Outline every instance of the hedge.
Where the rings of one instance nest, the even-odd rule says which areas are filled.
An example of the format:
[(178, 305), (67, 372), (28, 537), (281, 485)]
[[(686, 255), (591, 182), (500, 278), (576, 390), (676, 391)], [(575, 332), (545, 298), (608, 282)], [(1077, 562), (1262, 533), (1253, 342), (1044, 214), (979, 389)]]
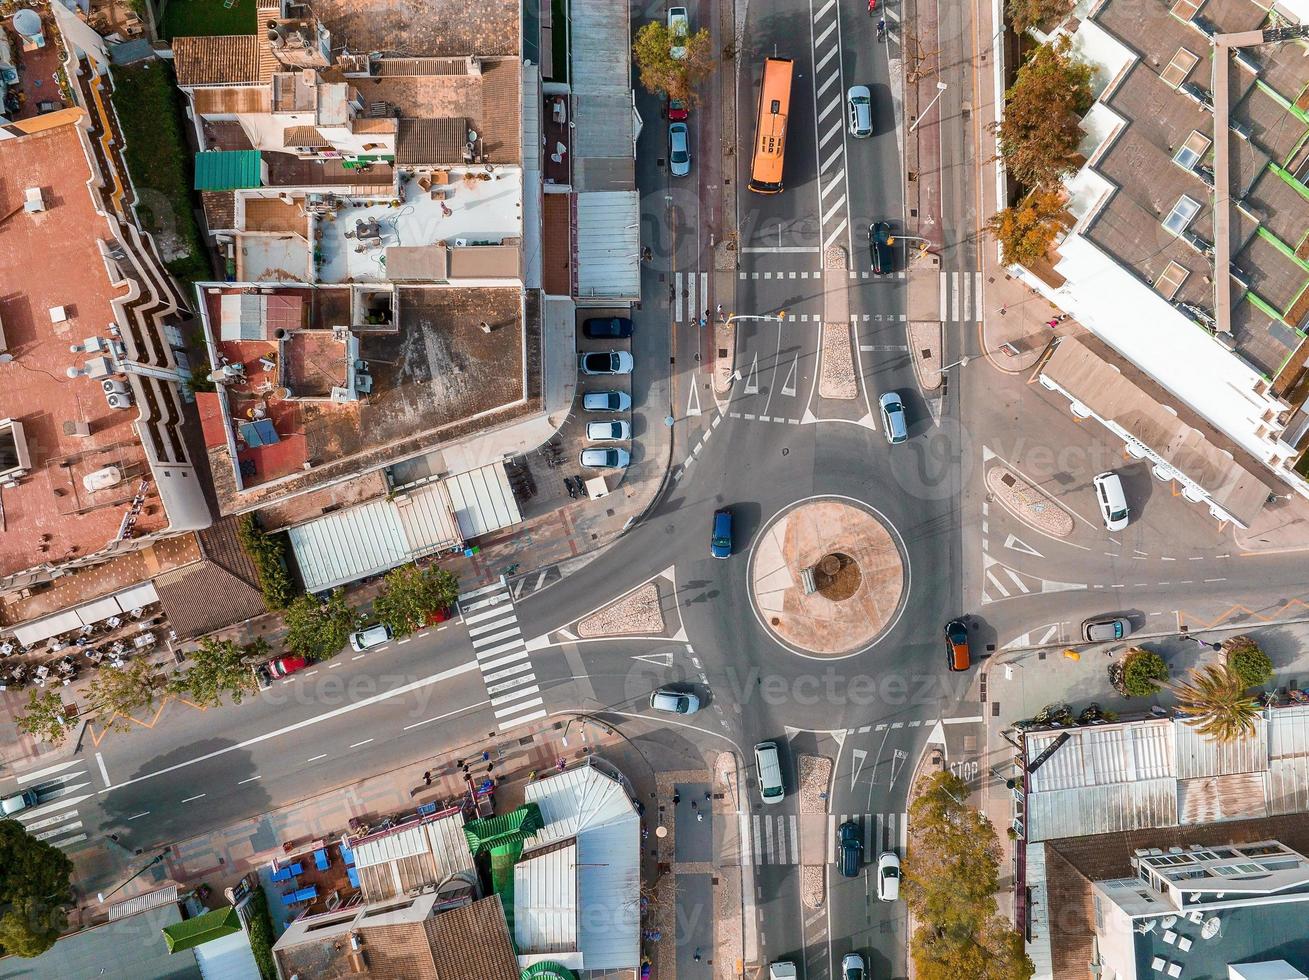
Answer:
[(268, 535), (256, 526), (253, 515), (246, 514), (238, 517), (238, 537), (243, 549), (255, 565), (265, 604), (269, 610), (278, 610), (286, 608), (295, 596), (295, 590), (286, 566), (286, 539), (284, 534)]

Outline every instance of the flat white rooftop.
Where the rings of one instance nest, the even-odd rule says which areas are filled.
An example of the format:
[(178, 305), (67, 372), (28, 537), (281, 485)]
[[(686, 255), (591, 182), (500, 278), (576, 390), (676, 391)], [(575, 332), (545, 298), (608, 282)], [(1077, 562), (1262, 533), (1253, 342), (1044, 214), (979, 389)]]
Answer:
[(497, 166), (488, 176), (482, 167), (451, 170), (448, 184), (432, 184), (430, 190), (422, 187), (417, 177), (401, 184), (402, 200), (392, 207), (392, 197), (346, 197), (361, 206), (346, 206), (334, 212), (334, 220), (318, 219), (317, 227), (322, 229), (319, 249), (318, 281), (328, 283), (387, 281), (384, 255), (387, 247), (429, 245), (445, 242), (452, 246), (458, 241), (499, 244), (522, 233), (522, 173), (518, 167)]

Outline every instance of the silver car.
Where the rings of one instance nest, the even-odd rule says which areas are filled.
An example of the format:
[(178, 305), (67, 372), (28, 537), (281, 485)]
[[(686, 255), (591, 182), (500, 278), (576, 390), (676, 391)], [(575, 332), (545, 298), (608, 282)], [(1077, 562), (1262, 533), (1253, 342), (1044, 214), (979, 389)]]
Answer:
[(671, 175), (675, 177), (684, 177), (689, 175), (691, 168), (691, 155), (689, 145), (689, 134), (687, 125), (683, 122), (675, 122), (670, 124), (668, 128), (669, 150), (669, 166)]
[(630, 427), (627, 421), (595, 421), (587, 424), (586, 431), (586, 438), (590, 441), (622, 441), (630, 439)]
[(865, 965), (862, 956), (856, 953), (848, 953), (842, 959), (840, 980), (866, 980)]
[(871, 93), (867, 86), (857, 85), (849, 88), (847, 95), (847, 108), (848, 128), (851, 136), (857, 138), (866, 138), (872, 136), (872, 114)]
[(631, 399), (627, 393), (618, 391), (601, 391), (599, 392), (588, 392), (583, 395), (583, 410), (591, 412), (615, 412), (628, 410), (631, 406)]
[(603, 468), (626, 468), (630, 462), (630, 455), (626, 450), (618, 448), (596, 448), (594, 449), (585, 449), (580, 453), (579, 462), (581, 466), (598, 469)]

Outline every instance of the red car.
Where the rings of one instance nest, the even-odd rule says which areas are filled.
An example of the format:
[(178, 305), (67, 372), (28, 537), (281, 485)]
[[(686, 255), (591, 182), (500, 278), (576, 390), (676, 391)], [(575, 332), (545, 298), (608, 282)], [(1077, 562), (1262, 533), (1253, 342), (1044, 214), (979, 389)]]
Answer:
[(426, 625), (431, 626), (437, 625), (450, 619), (452, 614), (450, 608), (444, 608), (428, 612), (426, 618)]
[(265, 664), (254, 667), (253, 669), (261, 689), (271, 686), (272, 680), (283, 678), (308, 666), (309, 661), (302, 656), (288, 655), (271, 660)]
[(686, 121), (689, 117), (689, 106), (685, 101), (673, 99), (668, 104), (667, 117), (669, 121)]

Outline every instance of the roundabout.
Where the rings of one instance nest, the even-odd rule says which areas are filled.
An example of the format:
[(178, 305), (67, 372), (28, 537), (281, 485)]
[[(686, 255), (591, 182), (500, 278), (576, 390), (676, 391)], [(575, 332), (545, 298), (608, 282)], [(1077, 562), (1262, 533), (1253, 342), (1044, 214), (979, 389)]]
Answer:
[(751, 606), (762, 627), (780, 644), (800, 656), (830, 659), (852, 656), (874, 645), (899, 619), (910, 576), (906, 551), (898, 533), (878, 510), (853, 498), (831, 495), (811, 498), (788, 505), (771, 518), (758, 535), (749, 555), (747, 582)]

